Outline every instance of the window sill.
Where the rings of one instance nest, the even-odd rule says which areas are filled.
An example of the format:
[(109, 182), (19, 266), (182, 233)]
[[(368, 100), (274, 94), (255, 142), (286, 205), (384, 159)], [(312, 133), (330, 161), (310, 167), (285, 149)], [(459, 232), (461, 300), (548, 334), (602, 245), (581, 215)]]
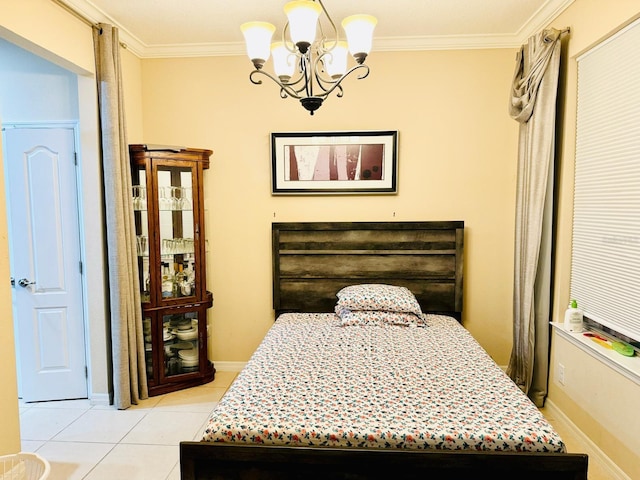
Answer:
[(640, 385), (640, 358), (637, 354), (632, 357), (626, 357), (610, 349), (604, 347), (586, 337), (581, 333), (575, 333), (565, 330), (562, 323), (556, 322), (551, 322), (552, 326), (559, 335), (578, 347), (593, 357), (601, 361), (636, 384)]

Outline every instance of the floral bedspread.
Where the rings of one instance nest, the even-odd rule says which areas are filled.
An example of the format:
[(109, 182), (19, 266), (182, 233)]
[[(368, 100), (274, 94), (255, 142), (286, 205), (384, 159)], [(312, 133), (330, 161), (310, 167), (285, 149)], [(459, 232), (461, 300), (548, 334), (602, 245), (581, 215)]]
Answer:
[(399, 326), (342, 326), (335, 314), (283, 314), (275, 323), (244, 369), (214, 410), (204, 433), (203, 441), (274, 445), (426, 449), (458, 449), (566, 452), (565, 444), (535, 406), (493, 361), (466, 329), (449, 316), (426, 315), (427, 326), (414, 328)]

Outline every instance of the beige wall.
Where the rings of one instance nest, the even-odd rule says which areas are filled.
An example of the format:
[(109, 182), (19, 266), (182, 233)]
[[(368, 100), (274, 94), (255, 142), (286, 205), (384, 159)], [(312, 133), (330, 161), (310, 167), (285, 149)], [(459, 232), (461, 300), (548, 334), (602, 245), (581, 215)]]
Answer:
[[(640, 478), (640, 444), (637, 438), (639, 385), (629, 380), (559, 336), (554, 332), (552, 342), (551, 375), (549, 385), (549, 400), (557, 406), (631, 478)], [(565, 59), (566, 79), (562, 94), (563, 112), (559, 173), (560, 178), (556, 264), (553, 319), (560, 322), (569, 297), (571, 257), (571, 235), (575, 147), (576, 89), (577, 75), (576, 56), (640, 15), (640, 5), (637, 0), (618, 0), (606, 3), (599, 0), (577, 0), (554, 23), (558, 28), (568, 26), (572, 29)], [(565, 384), (561, 385), (557, 380), (556, 373), (558, 363), (565, 365)]]
[[(15, 348), (13, 338), (12, 296), (9, 284), (6, 280), (10, 275), (9, 254), (6, 210), (4, 206), (5, 193), (4, 168), (0, 168), (0, 278), (6, 279), (0, 283), (0, 303), (1, 307), (0, 328), (3, 332), (0, 344), (0, 384), (3, 388), (0, 388), (0, 456), (20, 451), (20, 441), (18, 400), (16, 372)], [(0, 167), (2, 163), (2, 136), (0, 136)]]
[[(347, 79), (343, 98), (330, 98), (312, 118), (294, 99), (281, 100), (275, 84), (252, 85), (248, 79), (251, 63), (244, 57), (162, 59), (142, 60), (144, 142), (213, 149), (212, 164), (205, 176), (206, 227), (209, 245), (208, 267), (208, 287), (213, 293), (211, 357), (215, 361), (246, 362), (273, 321), (271, 278), (271, 248), (270, 227), (272, 221), (457, 220), (465, 220), (466, 231), (464, 323), (500, 365), (507, 363), (511, 345), (514, 198), (518, 126), (508, 115), (509, 87), (515, 65), (515, 51), (510, 49), (493, 50), (375, 53), (370, 57), (371, 74), (366, 80)], [(270, 193), (269, 133), (287, 131), (370, 130), (399, 130), (399, 195), (388, 196), (273, 197)]]
[(74, 18), (50, 0), (0, 0), (0, 36), (34, 53), (45, 57), (49, 60), (76, 73), (83, 73), (94, 72), (93, 43), (85, 41), (90, 27)]
[(143, 143), (142, 93), (143, 89), (141, 81), (142, 81), (141, 68), (142, 63), (140, 58), (125, 49), (121, 49), (121, 65), (124, 89), (125, 119), (126, 123), (127, 139), (130, 144)]

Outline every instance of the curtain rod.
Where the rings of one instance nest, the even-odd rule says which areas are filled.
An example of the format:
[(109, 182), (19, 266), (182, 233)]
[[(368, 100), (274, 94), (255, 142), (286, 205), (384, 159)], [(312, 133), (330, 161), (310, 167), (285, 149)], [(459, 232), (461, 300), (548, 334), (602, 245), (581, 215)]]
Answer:
[[(62, 8), (66, 11), (80, 20), (87, 25), (94, 29), (98, 29), (102, 34), (100, 25), (94, 22), (87, 17), (76, 10), (61, 0), (52, 0), (52, 2), (56, 4)], [(128, 47), (124, 42), (119, 42), (120, 46), (125, 49)]]
[(66, 11), (82, 21), (86, 24), (92, 27), (96, 28), (97, 24), (92, 21), (88, 18), (61, 0), (51, 0), (56, 4), (66, 10)]

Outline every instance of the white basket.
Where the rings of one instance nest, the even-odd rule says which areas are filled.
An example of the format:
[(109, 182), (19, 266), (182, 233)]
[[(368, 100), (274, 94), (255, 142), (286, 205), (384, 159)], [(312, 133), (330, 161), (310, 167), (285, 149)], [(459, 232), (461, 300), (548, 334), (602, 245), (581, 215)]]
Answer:
[(43, 458), (35, 453), (21, 452), (20, 453), (2, 456), (0, 456), (0, 480), (44, 480), (48, 478), (50, 471), (50, 464)]

